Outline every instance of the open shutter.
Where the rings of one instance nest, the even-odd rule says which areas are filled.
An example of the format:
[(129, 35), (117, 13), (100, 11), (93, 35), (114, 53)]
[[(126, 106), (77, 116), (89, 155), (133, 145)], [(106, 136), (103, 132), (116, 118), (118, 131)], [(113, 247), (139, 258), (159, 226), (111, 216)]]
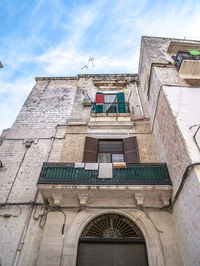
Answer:
[(139, 163), (140, 159), (139, 161), (139, 155), (137, 141), (136, 137), (129, 137), (131, 138), (127, 138), (123, 139), (124, 151), (125, 161), (128, 163)]
[(126, 111), (125, 104), (125, 100), (124, 93), (122, 92), (118, 93), (117, 92), (117, 97), (118, 109), (118, 113), (125, 113)]
[(89, 162), (93, 163), (97, 162), (98, 143), (98, 139), (89, 137), (86, 137), (85, 142), (84, 154), (83, 158), (83, 162)]

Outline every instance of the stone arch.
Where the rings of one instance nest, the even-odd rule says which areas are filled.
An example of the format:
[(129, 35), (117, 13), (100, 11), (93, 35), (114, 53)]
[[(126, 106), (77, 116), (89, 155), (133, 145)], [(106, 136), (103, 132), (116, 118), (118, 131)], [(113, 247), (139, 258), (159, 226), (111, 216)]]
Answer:
[(94, 209), (90, 209), (88, 210), (84, 210), (78, 213), (71, 223), (67, 230), (65, 237), (64, 244), (62, 260), (61, 266), (76, 266), (76, 259), (78, 247), (78, 243), (82, 232), (88, 223), (97, 217), (101, 215), (110, 213), (123, 215), (128, 218), (139, 227), (145, 239), (146, 246), (149, 266), (164, 266), (164, 262), (160, 240), (159, 235), (151, 221), (145, 214), (145, 213), (140, 210), (128, 210), (122, 209), (118, 210), (114, 209), (110, 210), (102, 209), (104, 210)]
[(144, 240), (144, 238), (138, 227), (129, 219), (123, 215), (108, 213), (102, 215), (98, 216), (87, 224), (82, 233), (80, 237), (80, 239), (94, 238), (103, 239), (132, 239), (137, 239)]

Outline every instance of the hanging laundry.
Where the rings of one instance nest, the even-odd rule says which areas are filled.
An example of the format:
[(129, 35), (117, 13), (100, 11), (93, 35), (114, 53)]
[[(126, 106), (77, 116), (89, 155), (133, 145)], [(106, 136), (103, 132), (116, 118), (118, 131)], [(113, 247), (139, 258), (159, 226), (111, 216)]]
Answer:
[(95, 102), (95, 113), (103, 113), (103, 105), (105, 100), (104, 98), (104, 94), (100, 92), (98, 92), (96, 93)]
[(102, 93), (97, 93), (96, 96), (96, 104), (103, 104), (104, 102), (104, 94)]
[(192, 49), (188, 50), (191, 55), (200, 55), (200, 51), (196, 49)]

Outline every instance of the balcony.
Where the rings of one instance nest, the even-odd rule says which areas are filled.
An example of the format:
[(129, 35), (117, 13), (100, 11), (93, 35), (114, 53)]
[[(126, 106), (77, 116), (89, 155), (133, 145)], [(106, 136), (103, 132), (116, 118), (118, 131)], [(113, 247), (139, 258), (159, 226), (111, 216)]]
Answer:
[(110, 179), (99, 178), (98, 170), (85, 170), (85, 168), (75, 168), (75, 164), (61, 163), (44, 163), (39, 177), (38, 184), (54, 184), (77, 185), (171, 185), (171, 182), (166, 164), (131, 164), (127, 164), (127, 167), (122, 169), (113, 169), (113, 177)]
[(99, 170), (87, 170), (84, 168), (75, 168), (75, 164), (61, 163), (44, 163), (40, 175), (37, 185), (45, 202), (56, 205), (61, 206), (99, 206), (103, 205), (105, 207), (109, 204), (113, 205), (117, 204), (123, 207), (124, 205), (131, 206), (138, 205), (151, 206), (155, 206), (159, 207), (164, 205), (168, 205), (172, 192), (171, 182), (166, 164), (127, 164), (125, 168), (118, 169), (112, 168), (112, 178), (103, 178), (99, 176)]
[(118, 113), (125, 114), (130, 113), (129, 107), (129, 103), (127, 102), (120, 103), (106, 102), (108, 103), (98, 104), (94, 103), (92, 104), (91, 113), (94, 114), (114, 114)]
[(200, 55), (193, 55), (189, 52), (178, 52), (175, 59), (176, 65), (177, 70), (178, 70), (181, 77), (181, 78), (186, 79), (200, 79)]

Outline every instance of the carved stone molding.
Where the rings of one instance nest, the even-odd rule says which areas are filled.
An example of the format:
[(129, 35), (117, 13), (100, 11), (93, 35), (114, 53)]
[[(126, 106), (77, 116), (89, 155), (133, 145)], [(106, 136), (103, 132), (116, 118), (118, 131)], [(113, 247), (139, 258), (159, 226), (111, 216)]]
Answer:
[(66, 232), (64, 243), (63, 254), (62, 259), (61, 266), (76, 266), (76, 259), (79, 239), (84, 229), (92, 220), (101, 215), (110, 213), (122, 215), (126, 217), (136, 224), (142, 233), (145, 239), (147, 250), (148, 260), (149, 266), (165, 266), (164, 262), (162, 249), (160, 240), (159, 235), (151, 221), (145, 214), (145, 213), (140, 210), (118, 210), (112, 209), (114, 210), (108, 210), (104, 209), (104, 210), (91, 209), (89, 210), (83, 210), (77, 214), (68, 228)]

